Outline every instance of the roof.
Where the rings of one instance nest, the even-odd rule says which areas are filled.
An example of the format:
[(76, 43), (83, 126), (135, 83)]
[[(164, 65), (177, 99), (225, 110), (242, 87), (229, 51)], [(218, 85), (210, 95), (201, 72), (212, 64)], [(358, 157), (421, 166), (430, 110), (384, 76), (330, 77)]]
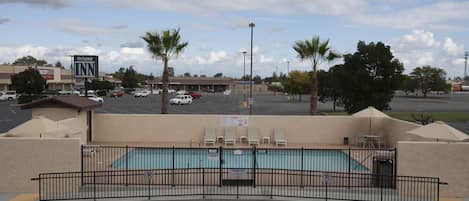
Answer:
[[(171, 77), (169, 78), (170, 84), (186, 84), (186, 85), (190, 84), (197, 85), (202, 84), (213, 85), (211, 84), (220, 85), (228, 85), (233, 84), (233, 80), (229, 78), (224, 78), (204, 77)], [(161, 78), (156, 78), (156, 79), (149, 81), (148, 82), (148, 83), (153, 84), (161, 84), (162, 80)]]
[(371, 106), (369, 106), (369, 107), (358, 112), (353, 114), (352, 116), (361, 117), (389, 117), (389, 116), (382, 112)]
[(81, 97), (76, 95), (70, 95), (66, 96), (55, 96), (42, 99), (36, 100), (30, 103), (25, 104), (21, 106), (21, 109), (27, 109), (41, 107), (62, 107), (78, 109), (83, 110), (92, 109), (101, 106), (101, 104), (89, 99), (85, 97)]
[(436, 122), (408, 131), (407, 132), (407, 133), (417, 135), (425, 138), (436, 139), (448, 140), (463, 141), (469, 141), (469, 135), (466, 134), (452, 127), (441, 121), (436, 121)]

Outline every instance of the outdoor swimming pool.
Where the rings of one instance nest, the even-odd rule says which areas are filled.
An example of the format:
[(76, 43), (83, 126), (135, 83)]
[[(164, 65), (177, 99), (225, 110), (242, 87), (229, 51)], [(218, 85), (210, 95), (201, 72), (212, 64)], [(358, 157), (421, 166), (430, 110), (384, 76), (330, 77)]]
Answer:
[[(112, 164), (112, 168), (117, 169), (170, 169), (174, 167), (175, 169), (188, 168), (218, 168), (220, 165), (220, 156), (222, 157), (222, 168), (252, 168), (254, 155), (251, 149), (238, 150), (234, 149), (224, 149), (221, 154), (218, 149), (174, 149), (174, 153), (172, 149), (154, 149), (136, 148), (120, 158)], [(340, 150), (303, 150), (278, 150), (272, 149), (270, 150), (257, 150), (255, 155), (256, 159), (256, 168), (301, 170), (324, 171), (347, 171), (349, 170), (357, 172), (369, 170), (357, 161)]]

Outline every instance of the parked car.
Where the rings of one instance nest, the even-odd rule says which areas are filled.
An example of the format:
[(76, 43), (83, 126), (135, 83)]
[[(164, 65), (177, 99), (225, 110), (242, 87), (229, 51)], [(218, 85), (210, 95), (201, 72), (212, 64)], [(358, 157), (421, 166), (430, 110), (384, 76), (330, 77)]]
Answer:
[(176, 90), (172, 89), (168, 89), (168, 92), (169, 94), (176, 93)]
[(183, 95), (189, 92), (186, 91), (184, 90), (180, 90), (176, 92), (176, 95)]
[(147, 97), (150, 93), (150, 91), (138, 91), (134, 93), (134, 97)]
[(103, 98), (95, 96), (96, 95), (88, 95), (87, 98), (94, 101), (101, 103), (105, 102), (104, 101)]
[(120, 91), (113, 91), (110, 95), (110, 97), (122, 97), (124, 94), (124, 92)]
[(192, 97), (189, 95), (178, 95), (175, 97), (170, 99), (169, 103), (172, 104), (176, 104), (180, 105), (185, 104), (191, 104), (192, 102)]
[(5, 92), (0, 92), (1, 93), (0, 98), (0, 100), (6, 100), (10, 101), (15, 99), (17, 98), (16, 91), (3, 91)]
[(201, 94), (190, 91), (191, 92), (189, 92), (184, 95), (189, 95), (194, 99), (198, 99), (202, 97), (202, 95)]

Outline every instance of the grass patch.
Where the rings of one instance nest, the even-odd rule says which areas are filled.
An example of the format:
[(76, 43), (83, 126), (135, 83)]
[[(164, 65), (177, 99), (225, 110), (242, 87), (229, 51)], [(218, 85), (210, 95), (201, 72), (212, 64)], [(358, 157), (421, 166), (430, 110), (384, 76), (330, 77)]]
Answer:
[[(469, 121), (469, 112), (384, 112), (391, 117), (402, 120), (409, 121), (413, 122), (412, 114), (416, 115), (423, 114), (427, 114), (425, 115), (431, 114), (433, 118), (434, 121), (445, 121), (449, 122), (454, 121)], [(331, 113), (326, 113), (329, 115), (349, 115), (345, 112), (329, 112)]]

